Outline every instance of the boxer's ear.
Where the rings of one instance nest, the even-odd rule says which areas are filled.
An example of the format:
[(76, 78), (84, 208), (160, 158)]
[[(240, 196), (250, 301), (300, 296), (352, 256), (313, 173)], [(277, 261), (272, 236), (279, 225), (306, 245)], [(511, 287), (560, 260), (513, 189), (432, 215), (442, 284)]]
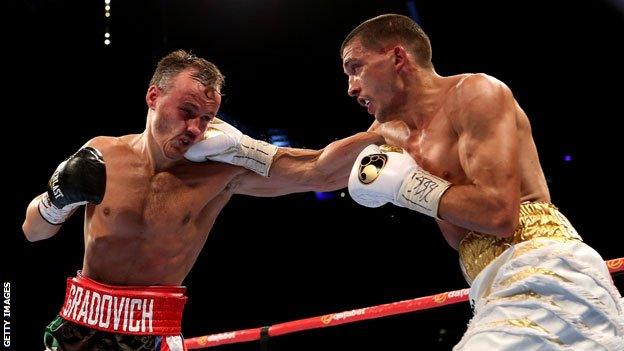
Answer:
[(153, 109), (155, 109), (157, 100), (163, 93), (161, 89), (155, 85), (151, 85), (148, 89), (147, 93), (146, 94), (146, 102), (148, 106), (148, 108)]

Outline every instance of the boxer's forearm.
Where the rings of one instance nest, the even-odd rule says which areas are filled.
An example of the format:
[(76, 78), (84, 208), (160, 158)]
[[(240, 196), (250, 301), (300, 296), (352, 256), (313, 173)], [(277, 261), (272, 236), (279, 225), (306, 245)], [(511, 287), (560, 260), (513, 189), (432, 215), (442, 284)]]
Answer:
[(39, 212), (38, 205), (41, 195), (40, 195), (31, 201), (26, 210), (26, 217), (22, 226), (22, 229), (27, 239), (32, 242), (46, 239), (55, 235), (61, 227), (61, 225), (53, 225), (49, 223), (43, 218)]
[[(271, 176), (282, 177), (286, 176), (303, 187), (302, 190), (331, 191), (346, 187), (351, 167), (358, 154), (368, 145), (383, 143), (384, 139), (375, 132), (363, 132), (352, 136), (332, 142), (321, 150), (285, 149), (280, 149), (275, 156)], [(298, 177), (288, 177), (292, 173)]]
[(317, 169), (329, 179), (341, 184), (341, 188), (346, 186), (351, 168), (358, 154), (367, 146), (373, 144), (380, 144), (384, 143), (384, 138), (378, 134), (373, 132), (362, 132), (355, 135), (333, 142), (323, 149), (316, 163)]
[(299, 192), (314, 191), (332, 191), (346, 187), (351, 167), (357, 156), (366, 146), (375, 143), (383, 143), (384, 139), (376, 133), (370, 132), (363, 132), (331, 143), (322, 150), (317, 150), (286, 148), (280, 148), (274, 157), (268, 178), (261, 177), (250, 172), (243, 174), (231, 182), (229, 189), (236, 193), (257, 196), (276, 196)]
[(442, 219), (457, 226), (482, 233), (505, 237), (512, 235), (518, 223), (519, 209), (520, 203), (518, 194), (511, 192), (495, 191), (495, 189), (481, 189), (477, 186), (473, 185), (454, 185), (449, 188), (441, 198), (438, 213)]

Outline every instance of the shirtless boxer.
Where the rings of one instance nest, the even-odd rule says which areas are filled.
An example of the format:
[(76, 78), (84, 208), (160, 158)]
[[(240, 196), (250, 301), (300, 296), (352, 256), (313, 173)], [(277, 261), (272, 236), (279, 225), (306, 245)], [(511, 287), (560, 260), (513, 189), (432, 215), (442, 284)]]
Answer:
[[(45, 344), (51, 350), (182, 350), (184, 346), (180, 333), (180, 322), (186, 298), (181, 284), (195, 262), (218, 215), (233, 194), (268, 196), (313, 190), (328, 191), (346, 187), (351, 166), (359, 152), (368, 144), (384, 142), (380, 136), (371, 132), (362, 133), (332, 143), (320, 151), (276, 147), (247, 137), (228, 124), (214, 119), (221, 102), (220, 89), (224, 79), (215, 65), (183, 51), (176, 51), (163, 58), (158, 64), (146, 95), (148, 108), (146, 128), (142, 133), (117, 137), (96, 137), (58, 167), (49, 181), (47, 191), (34, 199), (28, 206), (23, 230), (28, 240), (35, 241), (49, 238), (56, 234), (65, 220), (82, 204), (86, 204), (84, 232), (85, 246), (83, 266), (78, 275), (67, 280), (66, 298), (59, 315), (46, 329)], [(211, 162), (193, 163), (183, 157), (195, 161), (216, 160), (233, 164)]]
[(341, 49), (344, 70), (348, 77), (348, 94), (356, 99), (376, 120), (371, 128), (399, 147), (369, 146), (359, 156), (350, 175), (349, 191), (354, 200), (365, 206), (378, 207), (388, 202), (434, 217), (448, 243), (459, 251), (461, 266), (471, 287), (470, 296), (475, 314), (456, 350), (620, 350), (624, 349), (623, 304), (601, 256), (584, 243), (570, 223), (550, 201), (549, 191), (541, 168), (528, 119), (505, 84), (486, 74), (466, 74), (444, 77), (437, 74), (432, 66), (430, 40), (419, 26), (407, 17), (398, 15), (383, 15), (364, 22), (347, 35)]

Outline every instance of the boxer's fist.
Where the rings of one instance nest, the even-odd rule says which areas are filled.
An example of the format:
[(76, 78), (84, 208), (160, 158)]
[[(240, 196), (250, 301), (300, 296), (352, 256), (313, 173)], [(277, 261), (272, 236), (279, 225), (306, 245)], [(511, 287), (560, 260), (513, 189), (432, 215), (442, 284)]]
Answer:
[(227, 163), (237, 165), (251, 170), (263, 176), (268, 176), (273, 157), (277, 151), (277, 147), (262, 141), (253, 139), (244, 134), (229, 124), (219, 119), (215, 118), (208, 126), (203, 139), (191, 147), (185, 154), (185, 158), (194, 162), (203, 162), (208, 160)]
[(351, 196), (357, 203), (367, 207), (378, 207), (388, 202), (401, 206), (397, 199), (402, 183), (412, 171), (419, 167), (409, 154), (397, 147), (370, 145), (360, 153), (355, 162), (350, 175), (348, 188)]
[(439, 219), (438, 210), (440, 199), (445, 192), (452, 184), (446, 180), (438, 177), (419, 167), (409, 154), (400, 148), (384, 145), (380, 146), (370, 145), (360, 153), (352, 169), (349, 180), (349, 193), (356, 202), (366, 207), (378, 207), (388, 202), (420, 212)]
[(68, 205), (79, 203), (84, 204), (88, 202), (99, 204), (102, 200), (104, 196), (106, 183), (106, 174), (105, 163), (101, 154), (98, 150), (91, 147), (86, 147), (81, 149), (60, 164), (55, 171), (48, 183), (47, 192), (52, 204), (58, 208), (62, 208)]
[(234, 158), (240, 151), (243, 133), (231, 125), (215, 117), (208, 125), (203, 139), (189, 148), (185, 154), (185, 158), (194, 162), (202, 162), (209, 160), (234, 164)]
[(86, 147), (81, 149), (60, 164), (57, 168), (48, 182), (47, 191), (42, 196), (39, 205), (39, 210), (43, 218), (52, 224), (61, 224), (76, 207), (88, 203), (100, 204), (104, 196), (106, 185), (106, 171), (104, 159), (98, 150), (91, 147)]

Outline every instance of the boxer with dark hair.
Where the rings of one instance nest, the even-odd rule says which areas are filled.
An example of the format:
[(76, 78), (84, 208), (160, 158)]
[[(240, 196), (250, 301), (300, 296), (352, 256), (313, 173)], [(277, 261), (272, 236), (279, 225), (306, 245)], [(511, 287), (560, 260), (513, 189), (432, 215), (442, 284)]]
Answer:
[[(622, 350), (624, 343), (623, 309), (622, 300), (600, 255), (585, 243), (563, 214), (553, 205), (532, 136), (529, 120), (505, 84), (486, 74), (463, 74), (445, 77), (437, 74), (431, 61), (431, 43), (423, 30), (407, 16), (389, 14), (370, 19), (356, 27), (345, 39), (341, 53), (345, 72), (348, 77), (348, 92), (376, 118), (370, 130), (377, 130), (397, 147), (369, 146), (361, 153), (353, 167), (348, 190), (357, 203), (370, 207), (378, 207), (388, 202), (435, 218), (443, 235), (451, 246), (459, 250), (460, 262), (469, 283), (475, 315), (456, 350)], [(414, 228), (414, 235), (423, 235)]]

